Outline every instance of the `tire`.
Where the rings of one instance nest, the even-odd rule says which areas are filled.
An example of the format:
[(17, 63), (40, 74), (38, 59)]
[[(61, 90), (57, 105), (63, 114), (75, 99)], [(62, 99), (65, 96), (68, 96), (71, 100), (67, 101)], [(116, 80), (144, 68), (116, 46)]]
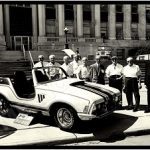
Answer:
[(2, 96), (0, 96), (0, 115), (5, 117), (8, 116), (8, 115), (10, 108), (8, 101)]
[(55, 109), (54, 118), (55, 122), (58, 127), (63, 130), (70, 130), (74, 129), (74, 128), (76, 125), (78, 118), (77, 120), (77, 116), (74, 110), (71, 108), (67, 106), (60, 106), (62, 107), (58, 107)]

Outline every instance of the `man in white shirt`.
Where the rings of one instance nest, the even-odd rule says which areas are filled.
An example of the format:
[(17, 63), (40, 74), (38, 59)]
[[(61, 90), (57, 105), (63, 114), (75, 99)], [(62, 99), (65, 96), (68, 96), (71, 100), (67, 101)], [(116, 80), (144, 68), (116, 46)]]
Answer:
[(123, 69), (124, 81), (125, 85), (124, 87), (124, 91), (126, 94), (128, 105), (128, 109), (132, 109), (133, 107), (133, 95), (134, 93), (135, 101), (135, 106), (133, 110), (134, 112), (139, 110), (138, 109), (140, 104), (140, 99), (139, 90), (141, 87), (141, 80), (140, 82), (141, 72), (139, 66), (134, 64), (133, 62), (133, 58), (132, 57), (128, 57), (130, 58), (127, 58), (127, 63), (128, 63)]
[[(112, 60), (112, 64), (107, 67), (105, 73), (106, 71), (106, 75), (109, 80), (109, 86), (113, 87), (118, 89), (121, 93), (122, 95), (122, 87), (123, 89), (122, 84), (123, 84), (122, 81), (122, 76), (123, 66), (117, 62), (117, 56), (114, 56), (110, 59)], [(122, 105), (122, 100), (120, 103), (120, 108)]]
[(80, 60), (79, 59), (78, 55), (76, 54), (74, 55), (74, 59), (70, 64), (72, 65), (73, 69), (73, 76), (76, 77), (77, 71), (77, 70), (80, 64), (81, 65), (82, 64)]
[(82, 65), (79, 66), (77, 71), (77, 75), (76, 73), (78, 79), (81, 79), (86, 81), (90, 81), (89, 75), (90, 73), (90, 68), (87, 64), (88, 60), (87, 57), (83, 57), (82, 60)]
[(57, 67), (52, 67), (48, 69), (47, 68), (47, 72), (50, 78), (53, 79), (57, 76), (55, 75), (59, 75), (59, 68), (56, 68), (60, 66), (60, 64), (56, 62), (55, 61), (55, 55), (50, 55), (49, 58), (50, 61), (47, 65), (47, 67), (51, 66), (55, 66)]
[[(49, 62), (45, 62), (44, 60), (44, 56), (42, 55), (40, 55), (38, 56), (39, 62), (37, 62), (34, 66), (34, 68), (41, 67), (46, 67), (48, 63)], [(45, 69), (40, 69), (40, 70), (44, 75), (45, 73)]]
[[(69, 76), (70, 77), (74, 76), (73, 75), (73, 68), (71, 64), (69, 62), (69, 57), (68, 56), (64, 56), (63, 59), (64, 62), (61, 66), (66, 72)], [(64, 75), (62, 71), (60, 71), (61, 77), (64, 77)]]

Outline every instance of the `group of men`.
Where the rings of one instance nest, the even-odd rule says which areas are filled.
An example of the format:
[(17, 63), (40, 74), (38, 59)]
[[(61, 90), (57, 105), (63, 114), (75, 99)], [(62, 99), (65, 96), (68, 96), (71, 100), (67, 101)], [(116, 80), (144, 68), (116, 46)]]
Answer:
[[(128, 56), (127, 61), (127, 65), (123, 67), (122, 65), (118, 63), (116, 55), (111, 58), (112, 64), (111, 64), (105, 69), (101, 62), (101, 56), (96, 54), (95, 59), (95, 63), (89, 66), (88, 63), (88, 58), (86, 57), (81, 58), (80, 54), (76, 53), (73, 57), (73, 61), (69, 62), (69, 57), (64, 55), (63, 60), (63, 64), (61, 65), (55, 61), (55, 55), (50, 55), (49, 58), (49, 63), (44, 61), (44, 57), (43, 55), (39, 55), (39, 62), (34, 65), (34, 67), (39, 67), (54, 66), (61, 66), (66, 72), (70, 77), (75, 78), (81, 79), (87, 81), (96, 83), (101, 84), (105, 84), (105, 76), (108, 78), (109, 82), (109, 86), (116, 88), (122, 93), (122, 89), (125, 92), (128, 104), (128, 105), (127, 109), (135, 111), (138, 111), (140, 103), (140, 97), (139, 90), (142, 86), (141, 85), (141, 72), (139, 66), (133, 63), (133, 58)], [(135, 105), (133, 105), (133, 95), (134, 93), (135, 101)], [(144, 112), (149, 112), (149, 106), (148, 109)]]

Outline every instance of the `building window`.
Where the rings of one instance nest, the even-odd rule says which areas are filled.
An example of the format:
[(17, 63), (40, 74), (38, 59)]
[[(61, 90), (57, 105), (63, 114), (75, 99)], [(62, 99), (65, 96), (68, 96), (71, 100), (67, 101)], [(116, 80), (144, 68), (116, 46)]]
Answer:
[(118, 24), (117, 26), (116, 24), (116, 39), (118, 40), (122, 40), (123, 38), (123, 25), (122, 24)]
[(108, 5), (100, 5), (101, 9), (100, 8), (101, 12), (101, 16), (100, 14), (101, 18), (101, 22), (108, 22)]
[(46, 7), (46, 19), (56, 19), (56, 14), (55, 5), (51, 4), (47, 4)]
[(23, 7), (30, 8), (31, 7), (30, 4), (10, 4), (10, 6), (19, 7)]
[(91, 5), (83, 5), (83, 20), (86, 21), (91, 21)]
[(149, 40), (150, 40), (150, 26), (147, 26), (146, 33), (146, 39)]
[(146, 23), (149, 24), (150, 24), (150, 10), (146, 10)]
[(138, 34), (138, 25), (136, 24), (132, 24), (131, 29), (131, 36), (132, 40), (138, 40), (139, 39)]
[(132, 19), (132, 23), (138, 23), (139, 22), (138, 9), (138, 5), (136, 4), (132, 4), (131, 7), (131, 13), (132, 17), (131, 15)]
[(117, 4), (116, 7), (116, 22), (123, 22), (123, 5), (119, 4)]
[(74, 15), (73, 4), (66, 4), (64, 10), (65, 8), (65, 20), (74, 20)]
[(103, 40), (108, 39), (108, 31), (107, 33), (108, 30), (107, 23), (102, 23), (101, 26), (101, 38), (105, 39)]

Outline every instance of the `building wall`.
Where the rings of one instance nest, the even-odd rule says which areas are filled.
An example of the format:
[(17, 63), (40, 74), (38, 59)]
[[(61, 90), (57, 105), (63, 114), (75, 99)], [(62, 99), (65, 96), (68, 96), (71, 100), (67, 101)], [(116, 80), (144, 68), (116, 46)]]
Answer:
[[(25, 37), (28, 41), (28, 43), (22, 42), (22, 35), (18, 37), (12, 36), (10, 33), (10, 18), (9, 13), (10, 9), (10, 5), (6, 4), (0, 4), (0, 50), (18, 50), (14, 44), (20, 37), (20, 45), (25, 44), (32, 44), (29, 46), (25, 45), (25, 49), (40, 50), (49, 50), (58, 51), (64, 49), (66, 39), (64, 29), (66, 26), (69, 30), (67, 34), (69, 46), (69, 48), (75, 50), (79, 47), (80, 54), (86, 56), (91, 55), (95, 55), (96, 51), (97, 51), (99, 46), (107, 46), (112, 47), (113, 54), (118, 54), (127, 57), (129, 50), (134, 48), (143, 47), (149, 47), (150, 28), (150, 24), (146, 20), (147, 17), (150, 17), (149, 13), (150, 7), (149, 5), (141, 4), (137, 5), (137, 10), (133, 8), (131, 4), (124, 4), (118, 7), (117, 5), (113, 4), (107, 5), (108, 9), (106, 12), (108, 15), (108, 21), (104, 22), (101, 18), (102, 18), (103, 4), (96, 4), (84, 5), (80, 4), (70, 5), (67, 6), (62, 4), (49, 4), (49, 6), (45, 4), (32, 4), (28, 6), (22, 5), (23, 6), (15, 5), (13, 7), (29, 7), (31, 10), (32, 23), (30, 22), (32, 26), (32, 33), (31, 38)], [(122, 13), (123, 21), (118, 22), (119, 19), (117, 17), (119, 13), (120, 17)], [(137, 17), (137, 22), (132, 20)], [(116, 10), (120, 7), (123, 9)], [(70, 13), (70, 19), (68, 15), (66, 15)], [(87, 15), (92, 17), (86, 17)], [(20, 50), (23, 48), (20, 46)]]

